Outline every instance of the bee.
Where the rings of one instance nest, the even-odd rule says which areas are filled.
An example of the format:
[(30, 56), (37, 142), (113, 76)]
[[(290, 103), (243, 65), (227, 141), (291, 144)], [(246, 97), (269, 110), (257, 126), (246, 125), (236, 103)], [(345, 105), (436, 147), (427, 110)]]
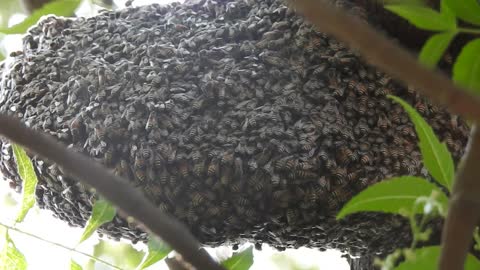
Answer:
[(370, 165), (372, 164), (372, 160), (369, 154), (365, 153), (363, 155), (362, 153), (360, 160), (362, 164), (366, 165)]
[(98, 126), (97, 125), (94, 129), (95, 135), (96, 136), (98, 140), (103, 141), (105, 139), (106, 133), (106, 128)]
[(221, 171), (220, 181), (223, 185), (227, 185), (231, 182), (232, 178), (232, 172), (230, 167), (223, 167)]
[(409, 162), (405, 160), (403, 161), (402, 161), (401, 165), (405, 171), (406, 171), (408, 175), (414, 175), (415, 173), (415, 166)]
[(234, 182), (229, 184), (228, 186), (231, 191), (234, 192), (238, 193), (241, 192), (243, 186), (242, 181), (234, 181)]
[(399, 171), (401, 169), (401, 165), (399, 161), (396, 161), (393, 165), (393, 170), (395, 171)]
[(385, 86), (389, 83), (390, 83), (391, 79), (390, 77), (384, 74), (378, 81), (380, 84), (380, 85)]
[(366, 113), (368, 109), (366, 105), (360, 104), (359, 104), (357, 108), (358, 113), (361, 115), (367, 114)]
[(347, 165), (348, 164), (357, 160), (358, 158), (358, 154), (350, 149), (346, 147), (341, 147), (337, 153), (337, 160), (339, 163)]
[(415, 133), (413, 128), (409, 126), (405, 125), (406, 126), (402, 126), (400, 130), (403, 135), (406, 136), (415, 137)]
[(167, 163), (169, 164), (173, 164), (175, 162), (177, 154), (177, 150), (176, 149), (172, 149), (168, 155), (167, 158)]
[(348, 83), (348, 87), (354, 90), (360, 95), (366, 95), (367, 91), (367, 86), (364, 84), (355, 80), (350, 80)]
[(265, 183), (263, 173), (262, 173), (259, 171), (257, 171), (253, 176), (249, 178), (248, 183), (252, 186), (255, 191), (260, 191), (265, 187)]
[(134, 165), (135, 169), (142, 169), (146, 167), (146, 161), (144, 157), (138, 153), (135, 156)]
[(159, 169), (163, 168), (164, 164), (165, 164), (165, 160), (164, 159), (161, 155), (157, 154), (156, 154), (153, 160), (153, 162), (154, 168)]
[(150, 113), (145, 126), (146, 131), (149, 131), (153, 129), (158, 127), (157, 116), (155, 111)]
[(241, 158), (240, 157), (236, 157), (234, 161), (234, 175), (236, 179), (242, 179), (243, 181), (243, 174), (244, 176), (243, 167), (243, 162)]
[(195, 193), (191, 194), (191, 204), (193, 207), (197, 207), (205, 201), (205, 196), (202, 194), (198, 192), (193, 192)]
[(289, 208), (286, 210), (286, 214), (287, 222), (289, 225), (294, 225), (298, 223), (298, 217), (299, 215), (298, 210), (297, 210), (294, 208)]
[(157, 208), (162, 212), (167, 213), (170, 211), (170, 208), (168, 204), (162, 202), (162, 203), (159, 204)]
[(169, 174), (165, 168), (161, 171), (160, 175), (159, 180), (160, 178), (160, 183), (163, 185), (161, 186), (165, 186), (169, 180), (170, 179)]
[(141, 183), (145, 182), (146, 178), (146, 170), (138, 168), (137, 167), (134, 171), (135, 176), (137, 180)]
[(112, 165), (114, 156), (114, 151), (113, 147), (108, 147), (106, 151), (105, 150), (104, 159), (104, 163), (107, 167), (108, 166)]
[(231, 215), (227, 217), (225, 221), (226, 224), (232, 226), (237, 226), (242, 223), (240, 221), (236, 216)]
[(212, 217), (219, 216), (221, 212), (220, 208), (218, 206), (210, 205), (212, 206), (208, 207), (206, 212), (207, 216)]
[(194, 165), (193, 172), (195, 176), (200, 177), (205, 173), (205, 160), (201, 161), (199, 161)]
[(390, 118), (393, 123), (399, 124), (401, 121), (400, 114), (396, 113), (392, 113), (394, 114), (390, 114)]
[(188, 162), (186, 160), (182, 160), (179, 164), (178, 167), (180, 176), (185, 179), (186, 178), (189, 176), (189, 169)]
[(318, 178), (318, 174), (312, 171), (308, 170), (295, 170), (293, 177), (293, 179), (313, 179)]
[(382, 114), (378, 117), (377, 126), (381, 129), (386, 130), (388, 127), (388, 120), (386, 116)]
[(207, 175), (210, 176), (218, 176), (219, 172), (219, 162), (217, 158), (213, 158), (210, 162), (207, 169)]
[(295, 169), (298, 165), (297, 166), (298, 162), (295, 158), (288, 158), (286, 161), (285, 165), (285, 169), (289, 171), (291, 171)]
[(187, 218), (189, 222), (189, 223), (194, 224), (197, 222), (198, 222), (199, 218), (198, 215), (197, 215), (194, 207), (189, 207), (188, 211), (187, 212)]
[(347, 176), (347, 170), (345, 168), (339, 167), (335, 167), (331, 172), (334, 177), (341, 183), (343, 183)]

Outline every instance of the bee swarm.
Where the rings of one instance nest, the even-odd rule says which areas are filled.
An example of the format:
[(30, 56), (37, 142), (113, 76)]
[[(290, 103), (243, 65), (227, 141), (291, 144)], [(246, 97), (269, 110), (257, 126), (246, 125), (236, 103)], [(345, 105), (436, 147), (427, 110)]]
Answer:
[[(103, 12), (96, 17), (72, 19), (49, 17), (30, 30), (23, 40), (23, 52), (15, 53), (11, 65), (4, 64), (0, 93), (0, 112), (17, 116), (31, 127), (52, 135), (74, 151), (85, 153), (142, 189), (147, 197), (161, 209), (182, 220), (203, 243), (214, 246), (245, 241), (270, 244), (279, 248), (307, 246), (323, 249), (336, 248), (354, 255), (381, 254), (410, 243), (410, 230), (407, 222), (400, 217), (368, 213), (354, 215), (337, 222), (334, 217), (342, 205), (361, 190), (385, 178), (404, 175), (428, 176), (422, 165), (414, 128), (401, 106), (386, 98), (387, 93), (399, 96), (415, 106), (430, 123), (458, 160), (467, 141), (468, 128), (464, 122), (443, 110), (432, 106), (416, 93), (368, 65), (344, 45), (314, 29), (279, 0), (218, 0), (185, 4), (155, 5)], [(55, 216), (74, 226), (83, 226), (90, 215), (93, 195), (88, 188), (67, 177), (57, 165), (33, 158), (39, 181), (36, 199), (40, 207), (52, 210)], [(147, 234), (118, 216), (99, 231), (115, 238), (123, 237), (134, 241), (145, 241)], [(0, 169), (12, 187), (19, 189), (21, 185), (8, 141), (2, 141)], [(358, 9), (352, 8), (352, 13), (362, 14)]]

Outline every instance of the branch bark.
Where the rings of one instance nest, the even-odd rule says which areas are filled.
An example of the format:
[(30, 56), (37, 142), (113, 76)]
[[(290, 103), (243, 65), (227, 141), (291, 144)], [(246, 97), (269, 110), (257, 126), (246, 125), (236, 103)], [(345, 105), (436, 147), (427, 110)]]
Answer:
[(29, 129), (18, 120), (10, 116), (0, 115), (0, 134), (12, 141), (29, 149), (36, 154), (56, 163), (65, 169), (70, 175), (94, 188), (122, 211), (125, 215), (130, 216), (137, 220), (143, 228), (159, 236), (195, 267), (199, 269), (226, 270), (216, 262), (206, 252), (202, 252), (199, 243), (184, 225), (172, 217), (162, 212), (149, 202), (141, 192), (129, 184), (126, 180), (112, 174), (100, 165), (83, 155), (69, 150), (52, 138), (42, 133)]
[(472, 241), (472, 235), (476, 226), (480, 218), (480, 180), (479, 182), (480, 170), (478, 163), (480, 160), (480, 131), (476, 125), (472, 129), (470, 141), (467, 147), (466, 153), (460, 165), (453, 188), (450, 200), (449, 210), (443, 230), (442, 241), (443, 245), (439, 268), (441, 270), (459, 270), (464, 269), (464, 263)]

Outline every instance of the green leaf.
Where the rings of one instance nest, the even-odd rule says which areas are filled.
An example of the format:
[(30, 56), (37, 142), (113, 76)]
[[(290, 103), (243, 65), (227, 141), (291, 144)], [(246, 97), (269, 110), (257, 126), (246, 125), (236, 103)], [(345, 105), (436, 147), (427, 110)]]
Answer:
[(419, 146), (422, 156), (424, 165), (435, 180), (445, 187), (451, 192), (454, 176), (454, 163), (450, 153), (445, 143), (441, 143), (435, 135), (432, 128), (428, 124), (418, 113), (418, 112), (407, 103), (398, 97), (392, 96), (388, 96), (401, 105), (406, 110), (414, 124), (417, 135), (419, 139)]
[(82, 267), (72, 259), (70, 265), (70, 270), (82, 270)]
[(24, 256), (16, 247), (14, 243), (9, 236), (7, 228), (2, 227), (1, 231), (0, 242), (0, 270), (27, 270), (27, 262)]
[(441, 0), (440, 7), (440, 13), (445, 16), (455, 19), (456, 18), (455, 13), (448, 5), (447, 2), (449, 0)]
[(228, 269), (229, 270), (249, 270), (253, 263), (253, 248), (252, 246), (241, 252), (235, 253), (234, 253), (232, 257), (222, 262), (222, 265)]
[(464, 87), (468, 90), (479, 95), (480, 91), (480, 39), (474, 39), (466, 44), (462, 49), (454, 65), (453, 70), (453, 80), (460, 85)]
[(147, 253), (144, 257), (141, 263), (137, 266), (136, 270), (140, 270), (148, 267), (152, 265), (165, 258), (172, 250), (167, 244), (154, 238), (155, 237), (150, 237), (148, 244), (148, 251)]
[(453, 39), (456, 36), (457, 32), (444, 32), (446, 33), (441, 33), (433, 35), (429, 38), (423, 46), (421, 51), (419, 55), (419, 61), (424, 65), (429, 68), (434, 68), (448, 47), (450, 43)]
[(115, 217), (116, 211), (115, 207), (105, 200), (99, 199), (94, 203), (92, 211), (92, 215), (88, 221), (83, 233), (80, 239), (79, 243), (80, 243), (89, 238), (98, 227), (110, 221)]
[(1, 51), (0, 53), (0, 61), (4, 60), (5, 58), (5, 57)]
[[(440, 257), (441, 250), (440, 246), (430, 246), (408, 251), (412, 253), (407, 258), (407, 260), (399, 264), (394, 270), (434, 270), (438, 269), (438, 262)], [(477, 258), (470, 254), (468, 254), (465, 264), (465, 270), (476, 270), (480, 269), (480, 262)]]
[(446, 15), (440, 13), (430, 8), (416, 5), (386, 5), (385, 8), (390, 11), (407, 20), (414, 25), (420, 29), (436, 31), (450, 30), (454, 30), (456, 27), (456, 23), (455, 18), (450, 17)]
[(337, 216), (337, 219), (341, 219), (347, 215), (362, 211), (371, 211), (400, 214), (406, 210), (418, 211), (418, 213), (423, 213), (423, 210), (414, 206), (418, 197), (425, 196), (430, 196), (434, 192), (438, 193), (437, 200), (447, 209), (448, 200), (445, 194), (435, 185), (422, 178), (411, 176), (404, 176), (385, 180), (369, 187), (352, 198), (341, 210)]
[(445, 0), (446, 4), (456, 15), (459, 18), (465, 21), (473, 24), (480, 25), (480, 4), (476, 1), (478, 0)]
[(26, 32), (30, 26), (35, 25), (42, 16), (47, 15), (53, 14), (59, 16), (72, 16), (77, 8), (81, 2), (81, 0), (57, 0), (44, 5), (39, 9), (35, 10), (32, 14), (23, 21), (17, 24), (7, 28), (0, 28), (0, 32), (6, 34), (22, 34)]
[(22, 222), (30, 209), (34, 206), (36, 199), (35, 193), (36, 187), (38, 180), (31, 161), (24, 150), (20, 146), (13, 144), (12, 147), (14, 156), (17, 166), (18, 173), (21, 178), (23, 182), (22, 193), (22, 201), (20, 210), (16, 219), (16, 222)]

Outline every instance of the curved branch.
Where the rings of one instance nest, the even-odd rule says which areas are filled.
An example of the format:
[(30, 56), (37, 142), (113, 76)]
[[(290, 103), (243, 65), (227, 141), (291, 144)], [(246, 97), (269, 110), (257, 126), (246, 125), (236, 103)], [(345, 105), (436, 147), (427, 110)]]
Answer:
[(468, 119), (480, 121), (480, 98), (455, 86), (450, 79), (438, 72), (433, 72), (419, 64), (416, 58), (410, 53), (385, 37), (378, 33), (364, 22), (337, 9), (332, 6), (324, 0), (289, 0), (296, 10), (302, 14), (320, 30), (332, 34), (339, 40), (344, 42), (361, 53), (364, 58), (370, 63), (376, 66), (400, 80), (413, 87), (419, 92), (426, 96), (438, 105), (445, 106), (453, 113), (463, 116)]
[(442, 249), (442, 255), (440, 259), (440, 270), (459, 270), (464, 269), (464, 262), (471, 245), (474, 229), (480, 218), (480, 200), (479, 196), (480, 192), (480, 167), (477, 165), (480, 160), (480, 131), (476, 125), (472, 129), (472, 133), (470, 137), (470, 141), (467, 147), (466, 153), (460, 165), (453, 188), (450, 203), (449, 210), (444, 227), (442, 239), (443, 246)]
[(149, 202), (140, 191), (131, 186), (126, 180), (112, 174), (100, 165), (81, 154), (71, 151), (45, 134), (29, 129), (18, 120), (10, 116), (0, 115), (0, 134), (12, 141), (29, 149), (35, 153), (56, 163), (67, 171), (70, 175), (94, 188), (108, 200), (118, 207), (124, 214), (132, 217), (140, 223), (143, 228), (159, 236), (188, 261), (198, 269), (226, 270), (218, 264), (205, 252), (201, 252), (199, 243), (183, 224), (172, 217), (162, 212)]

